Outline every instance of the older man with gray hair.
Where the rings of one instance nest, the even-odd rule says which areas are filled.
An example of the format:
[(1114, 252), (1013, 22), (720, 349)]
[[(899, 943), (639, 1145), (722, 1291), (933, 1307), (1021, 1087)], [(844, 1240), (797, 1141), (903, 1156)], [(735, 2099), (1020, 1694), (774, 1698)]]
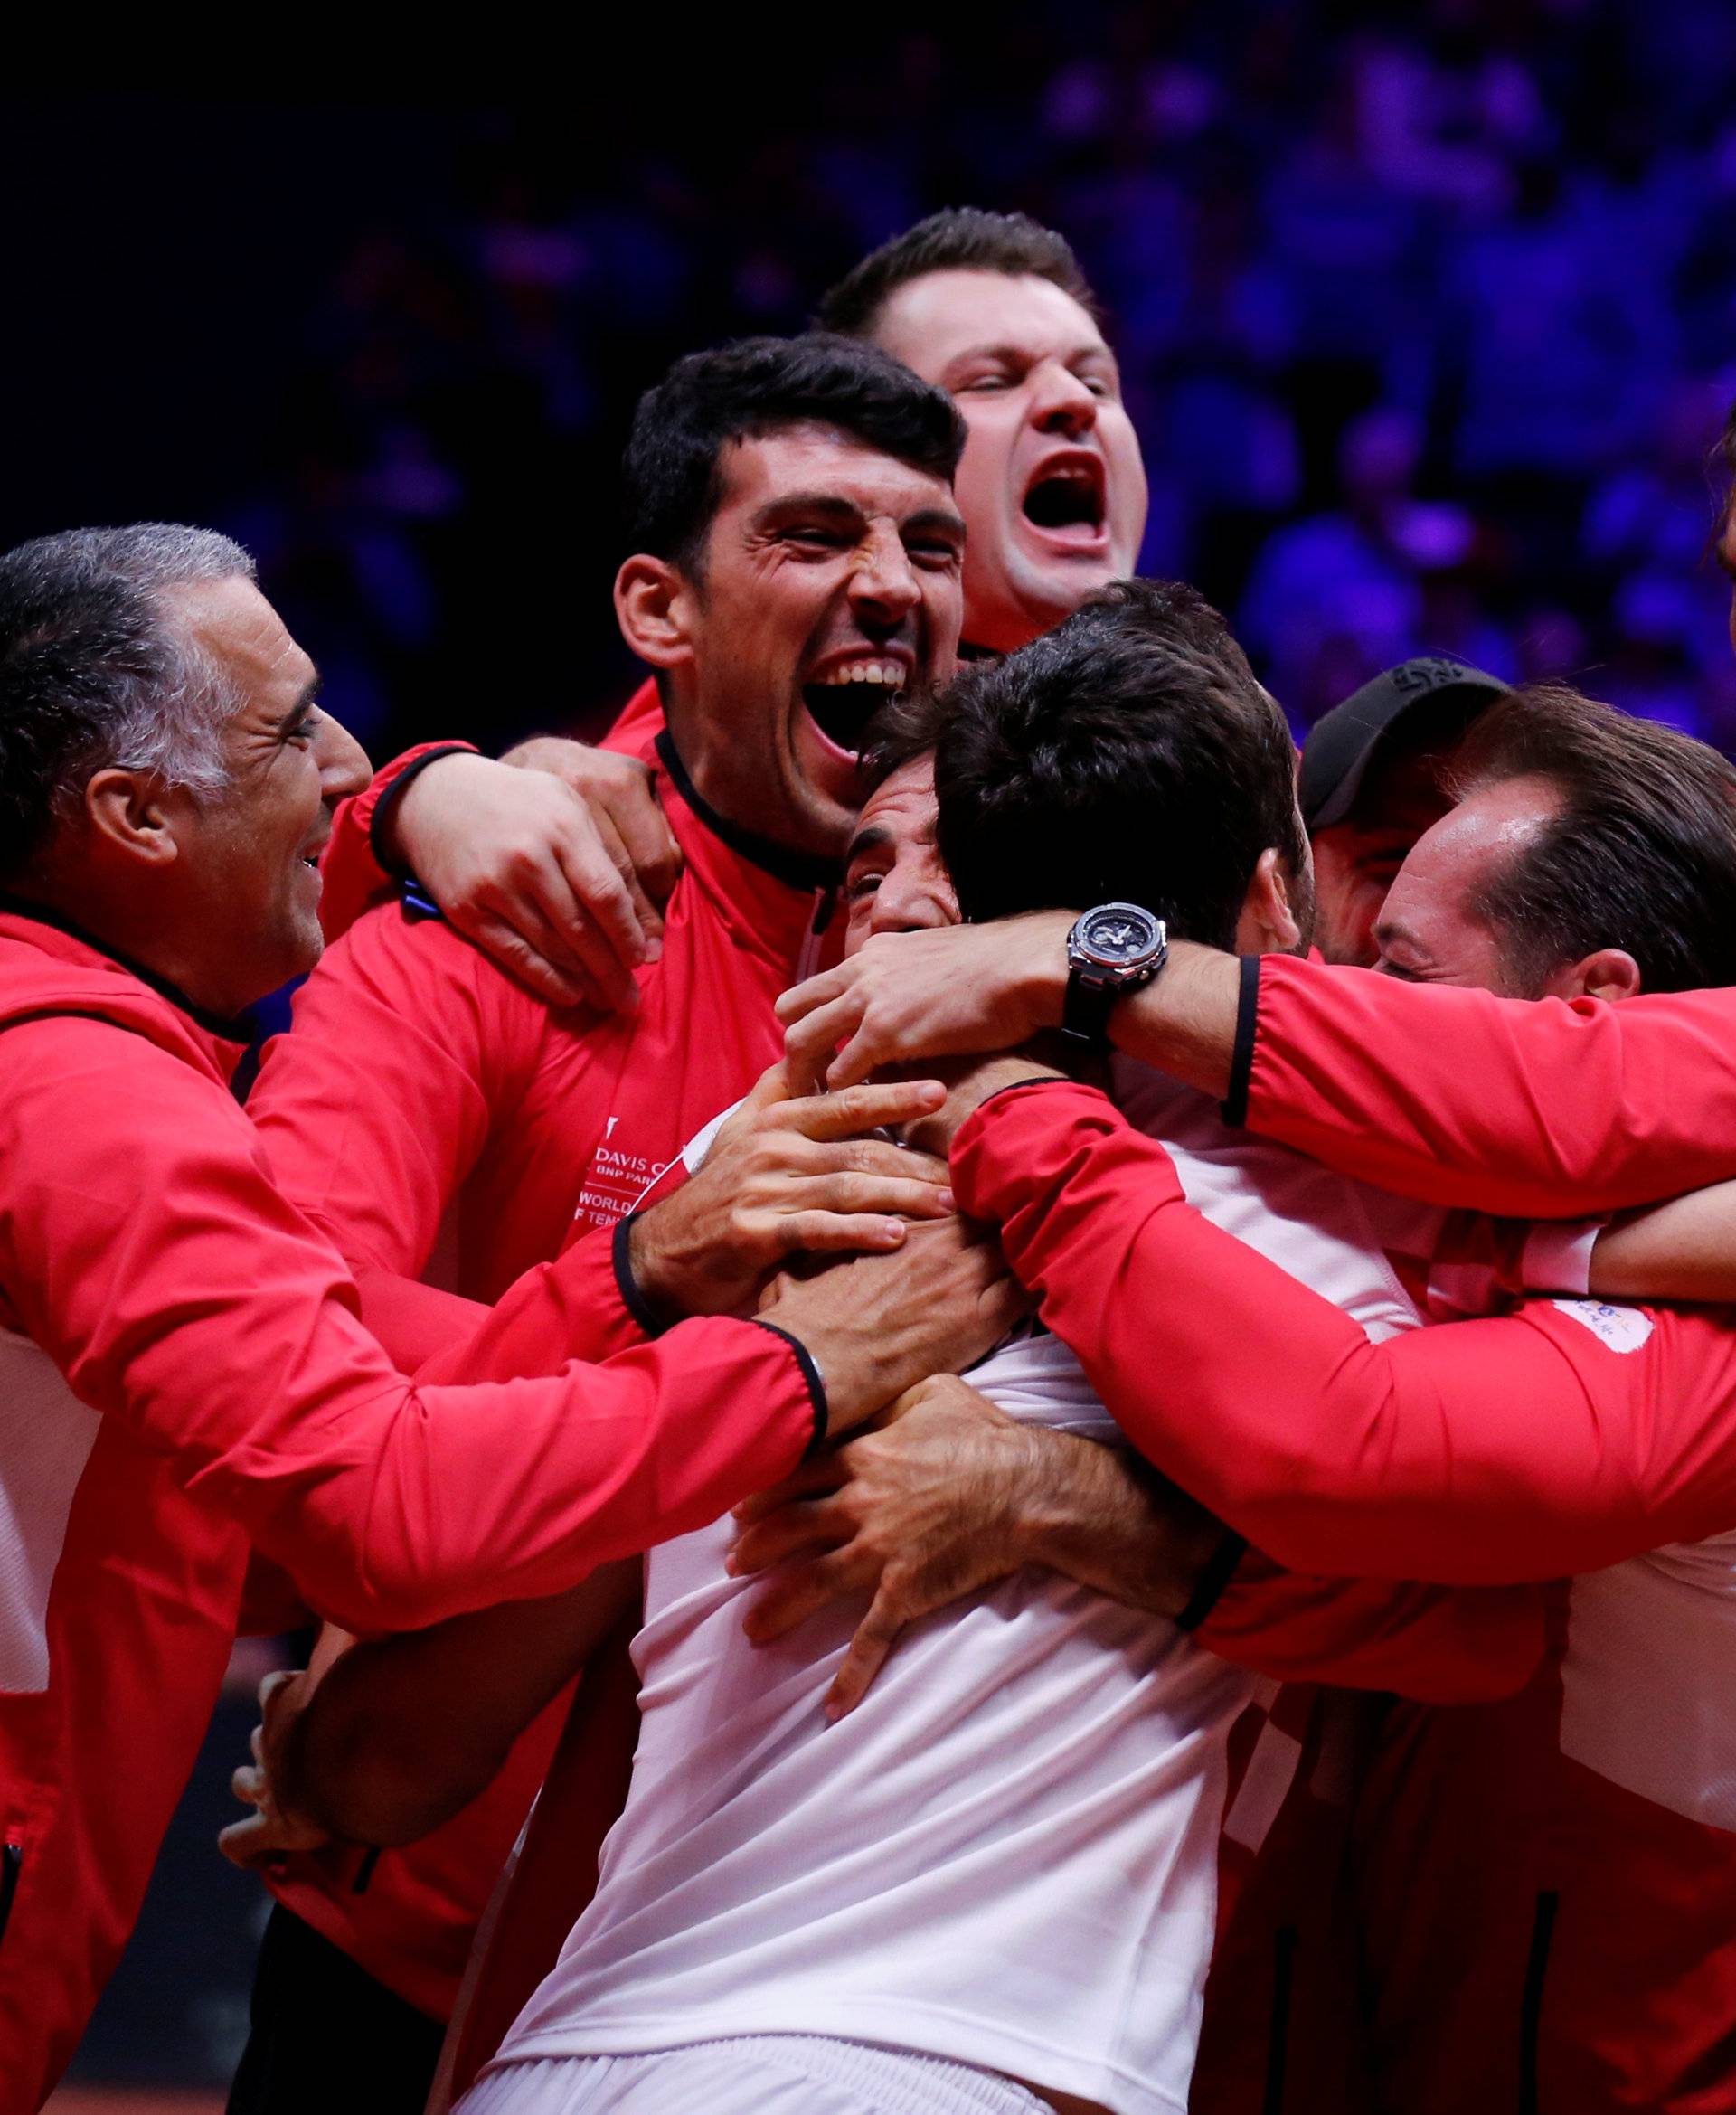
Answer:
[[(50, 2091), (123, 1944), (215, 1696), (240, 1610), (250, 1545), (288, 1571), (319, 1611), (356, 1629), (412, 1629), (460, 1611), (570, 1589), (600, 1563), (700, 1525), (936, 1367), (977, 1355), (1005, 1326), (997, 1261), (948, 1231), (781, 1295), (754, 1321), (696, 1318), (598, 1367), (573, 1360), (552, 1379), (419, 1389), (366, 1333), (345, 1266), (278, 1193), (228, 1081), (244, 1041), (232, 1016), (317, 958), (320, 854), (336, 803), (366, 782), (363, 752), (317, 703), (318, 674), (259, 590), (245, 552), (208, 531), (150, 524), (45, 537), (0, 558), (0, 2115), (34, 2109)], [(597, 1305), (583, 1285), (570, 1289), (575, 1315)]]

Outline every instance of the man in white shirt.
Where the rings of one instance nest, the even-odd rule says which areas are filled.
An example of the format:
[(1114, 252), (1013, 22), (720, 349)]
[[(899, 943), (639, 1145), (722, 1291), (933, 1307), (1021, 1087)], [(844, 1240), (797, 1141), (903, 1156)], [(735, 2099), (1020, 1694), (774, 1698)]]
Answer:
[[(767, 1650), (749, 1644), (741, 1621), (758, 1590), (729, 1566), (732, 1524), (724, 1521), (658, 1552), (647, 1564), (646, 1620), (637, 1645), (643, 1724), (629, 1803), (606, 1849), (597, 1897), (466, 2106), (467, 2115), (602, 2110), (1016, 2110), (1173, 2115), (1184, 2107), (1217, 1901), (1217, 1846), (1232, 1790), (1229, 1733), (1261, 1686), (1166, 1620), (1044, 1570), (1020, 1570), (911, 1631), (865, 1702), (832, 1725), (818, 1706), (860, 1612), (843, 1607)], [(1106, 676), (1145, 701), (1154, 821), (1168, 817), (1179, 836), (1221, 779), (1233, 785), (1236, 821), (1198, 838), (1198, 857), (1170, 872), (1157, 836), (1121, 847), (1123, 873), (1146, 866), (1180, 930), (1253, 949), (1301, 945), (1307, 928), (1307, 867), (1283, 724), (1216, 617), (1186, 590), (1137, 588), (1047, 650), (1100, 694)], [(1186, 1171), (1194, 1200), (1384, 1336), (1418, 1321), (1354, 1185), (1222, 1127), (1202, 1099), (1151, 1081), (1127, 1083)], [(1432, 1695), (1522, 1679), (1538, 1638), (1524, 1595), (1462, 1596), (1398, 1587), (1377, 1619), (1352, 1587), (1353, 1619), (1392, 1629), (1394, 1610), (1425, 1638)], [(1050, 1336), (1027, 1331), (976, 1368), (973, 1383), (1011, 1419), (1118, 1448), (1118, 1436), (1070, 1355)], [(297, 1729), (304, 1766), (325, 1723), (377, 1685), (364, 1654), (408, 1657), (440, 1699), (426, 1763), (437, 1777), (466, 1717), (499, 1706), (429, 1635), (358, 1652)], [(560, 1676), (594, 1613), (580, 1598), (479, 1618), (495, 1691), (505, 1663)], [(314, 1769), (288, 1789), (352, 1832), (378, 1836), (399, 1825), (381, 1810), (350, 1811)], [(1440, 1675), (1442, 1621), (1461, 1646), (1450, 1675)], [(644, 1289), (678, 1307), (677, 1284)]]

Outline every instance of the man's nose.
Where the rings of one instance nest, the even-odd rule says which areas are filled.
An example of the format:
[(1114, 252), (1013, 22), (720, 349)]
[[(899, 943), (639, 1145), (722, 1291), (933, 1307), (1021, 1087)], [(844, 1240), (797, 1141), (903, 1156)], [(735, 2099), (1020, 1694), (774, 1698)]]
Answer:
[(329, 805), (364, 790), (373, 777), (372, 764), (361, 745), (334, 716), (323, 713), (316, 732), (316, 751), (320, 770), (322, 798)]
[(1030, 420), (1039, 431), (1061, 435), (1077, 441), (1093, 430), (1099, 415), (1099, 400), (1080, 378), (1060, 362), (1049, 361), (1038, 371), (1033, 388)]
[(927, 883), (901, 884), (891, 875), (884, 878), (874, 897), (870, 929), (873, 934), (909, 932), (937, 929), (958, 921)]
[(892, 527), (877, 527), (869, 533), (850, 579), (849, 594), (853, 609), (861, 616), (877, 616), (882, 624), (896, 625), (916, 607), (921, 597), (921, 587), (901, 537)]

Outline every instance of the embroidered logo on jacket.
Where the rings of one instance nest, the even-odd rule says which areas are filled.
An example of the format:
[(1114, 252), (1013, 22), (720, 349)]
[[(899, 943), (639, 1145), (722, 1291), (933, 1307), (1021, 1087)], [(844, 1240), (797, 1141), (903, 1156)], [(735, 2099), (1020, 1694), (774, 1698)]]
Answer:
[(1627, 1354), (1636, 1351), (1648, 1340), (1654, 1327), (1651, 1317), (1640, 1309), (1587, 1299), (1557, 1299), (1553, 1304), (1560, 1311), (1582, 1324), (1615, 1353)]

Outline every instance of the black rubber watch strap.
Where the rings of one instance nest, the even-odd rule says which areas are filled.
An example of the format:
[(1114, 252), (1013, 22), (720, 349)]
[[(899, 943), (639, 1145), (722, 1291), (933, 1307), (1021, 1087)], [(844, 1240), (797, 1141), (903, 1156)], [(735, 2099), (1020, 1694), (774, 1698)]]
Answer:
[(1070, 967), (1061, 1025), (1062, 1034), (1100, 1053), (1109, 1048), (1109, 1013), (1120, 991), (1117, 987), (1088, 980), (1076, 964)]

